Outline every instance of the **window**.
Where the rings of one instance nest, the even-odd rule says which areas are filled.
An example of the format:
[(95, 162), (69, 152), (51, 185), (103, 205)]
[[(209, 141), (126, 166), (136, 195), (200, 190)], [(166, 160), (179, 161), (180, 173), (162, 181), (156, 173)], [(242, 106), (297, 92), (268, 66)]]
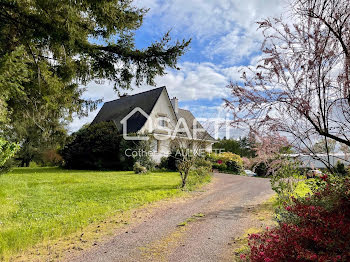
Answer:
[(158, 145), (158, 140), (152, 139), (151, 142), (150, 147), (151, 145), (151, 150), (154, 152), (158, 152), (158, 147), (159, 143)]
[(162, 127), (166, 127), (167, 125), (167, 121), (164, 119), (159, 119), (159, 126)]

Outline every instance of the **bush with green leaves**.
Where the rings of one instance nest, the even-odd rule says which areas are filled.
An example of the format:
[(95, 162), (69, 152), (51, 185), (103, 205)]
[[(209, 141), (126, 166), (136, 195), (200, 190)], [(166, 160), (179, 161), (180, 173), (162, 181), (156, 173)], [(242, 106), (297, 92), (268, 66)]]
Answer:
[(336, 165), (334, 167), (334, 171), (336, 174), (344, 176), (348, 174), (348, 171), (345, 166), (344, 163), (343, 163), (339, 161), (337, 161)]
[(126, 141), (118, 131), (113, 122), (102, 122), (100, 123), (84, 127), (69, 137), (70, 142), (65, 146), (61, 152), (64, 162), (64, 167), (71, 169), (83, 169), (106, 170), (132, 170), (135, 160), (134, 158), (125, 154), (125, 150), (135, 148), (137, 144), (133, 141)]
[(296, 188), (298, 185), (303, 174), (300, 172), (299, 163), (295, 161), (287, 159), (281, 159), (281, 162), (278, 163), (279, 167), (276, 171), (272, 173), (270, 181), (272, 188), (277, 194), (277, 201), (282, 208), (282, 205), (291, 201), (291, 197), (294, 193)]
[(226, 162), (227, 170), (231, 172), (238, 173), (240, 173), (242, 170), (242, 166), (237, 163), (239, 162), (234, 161), (230, 161), (232, 160)]
[(266, 177), (268, 173), (268, 167), (266, 163), (264, 162), (260, 162), (256, 164), (253, 167), (254, 172), (258, 175), (256, 176), (262, 177)]
[(195, 166), (196, 168), (200, 168), (202, 167), (209, 171), (213, 170), (212, 169), (212, 163), (204, 158), (200, 157), (195, 160)]
[(2, 138), (0, 138), (0, 173), (6, 172), (8, 169), (9, 168), (7, 164), (8, 162), (15, 154), (19, 149), (19, 145), (16, 143), (9, 142)]
[(192, 174), (198, 176), (203, 176), (201, 177), (208, 175), (210, 172), (211, 171), (207, 169), (209, 168), (202, 166), (198, 167), (197, 167), (192, 170), (191, 169)]
[(62, 166), (63, 164), (63, 160), (62, 156), (58, 153), (58, 150), (51, 148), (50, 149), (46, 149), (40, 154), (40, 158), (35, 162), (37, 162), (42, 166)]
[(227, 165), (224, 163), (213, 163), (213, 168), (223, 172), (227, 170)]
[(211, 153), (208, 157), (208, 158), (213, 164), (213, 168), (220, 170), (218, 171), (234, 173), (236, 174), (240, 173), (243, 169), (243, 162), (242, 158), (238, 155), (234, 154), (230, 152), (226, 152), (218, 154), (214, 153)]
[(134, 166), (133, 164), (133, 171), (137, 174), (147, 173), (147, 168), (143, 166), (138, 162), (135, 162)]
[(168, 169), (168, 157), (161, 157), (160, 163), (157, 165), (158, 168), (166, 170)]
[(172, 171), (178, 171), (178, 162), (182, 160), (183, 158), (183, 157), (178, 151), (174, 150), (172, 150), (168, 157), (163, 157), (159, 166), (162, 168)]
[(136, 152), (140, 152), (135, 157), (135, 161), (139, 163), (139, 164), (144, 167), (149, 171), (153, 171), (156, 165), (156, 164), (153, 160), (148, 152), (151, 152), (151, 145), (150, 140), (140, 140), (135, 143), (135, 146), (134, 151)]

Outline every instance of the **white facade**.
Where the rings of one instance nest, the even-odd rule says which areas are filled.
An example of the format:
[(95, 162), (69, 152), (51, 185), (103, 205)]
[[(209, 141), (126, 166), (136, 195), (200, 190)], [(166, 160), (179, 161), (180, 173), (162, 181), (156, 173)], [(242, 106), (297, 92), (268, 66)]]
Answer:
[[(139, 133), (146, 133), (150, 135), (151, 139), (152, 152), (152, 157), (155, 162), (159, 163), (162, 157), (167, 157), (171, 152), (174, 147), (179, 147), (188, 149), (196, 151), (197, 150), (202, 149), (208, 152), (212, 152), (212, 146), (215, 141), (211, 140), (197, 139), (197, 140), (185, 138), (181, 138), (177, 137), (173, 139), (166, 137), (167, 132), (156, 127), (159, 126), (164, 126), (164, 123), (168, 129), (172, 131), (174, 130), (177, 124), (179, 115), (176, 115), (175, 112), (178, 111), (177, 98), (175, 103), (173, 106), (167, 93), (166, 89), (164, 89), (154, 107), (148, 119), (144, 125), (140, 130)], [(163, 120), (165, 118), (169, 119), (165, 124)]]

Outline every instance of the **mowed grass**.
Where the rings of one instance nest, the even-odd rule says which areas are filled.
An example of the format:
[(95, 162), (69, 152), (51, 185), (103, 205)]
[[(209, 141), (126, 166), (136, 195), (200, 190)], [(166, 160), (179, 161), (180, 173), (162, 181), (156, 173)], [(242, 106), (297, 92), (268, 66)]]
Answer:
[(6, 259), (20, 251), (46, 240), (58, 238), (76, 231), (93, 222), (136, 207), (162, 199), (181, 194), (179, 187), (180, 181), (179, 173), (174, 172), (152, 173), (144, 175), (137, 175), (132, 172), (86, 171), (73, 171), (56, 168), (16, 168), (7, 174), (0, 176), (0, 259)]

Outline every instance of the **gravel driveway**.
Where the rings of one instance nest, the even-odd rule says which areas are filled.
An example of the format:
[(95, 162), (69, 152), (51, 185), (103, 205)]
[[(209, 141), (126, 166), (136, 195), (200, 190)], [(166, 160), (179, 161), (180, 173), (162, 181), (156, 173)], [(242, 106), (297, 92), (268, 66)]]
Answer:
[(247, 211), (247, 207), (263, 202), (269, 198), (273, 193), (268, 179), (237, 176), (226, 174), (214, 174), (214, 181), (201, 192), (191, 193), (191, 197), (182, 198), (169, 201), (164, 204), (154, 208), (142, 221), (128, 225), (123, 231), (117, 233), (109, 240), (87, 251), (83, 251), (76, 257), (71, 257), (69, 261), (83, 262), (94, 261), (133, 261), (137, 262), (146, 261), (172, 261), (176, 262), (209, 261), (230, 261), (230, 242), (234, 238), (240, 236), (247, 228), (251, 227), (251, 220)]

